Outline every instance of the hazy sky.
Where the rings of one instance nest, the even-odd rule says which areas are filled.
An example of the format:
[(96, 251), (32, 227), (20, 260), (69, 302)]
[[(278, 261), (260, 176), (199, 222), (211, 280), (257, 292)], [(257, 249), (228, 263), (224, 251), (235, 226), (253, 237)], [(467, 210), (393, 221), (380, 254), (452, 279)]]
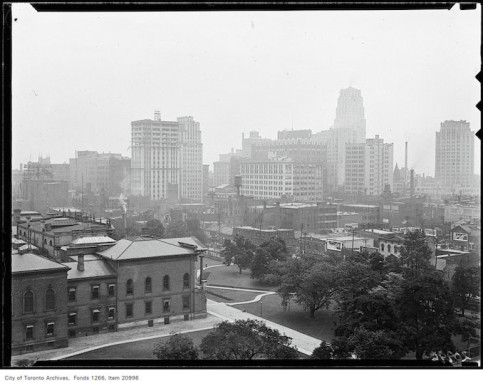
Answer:
[[(409, 164), (416, 172), (434, 176), (435, 132), (444, 120), (468, 120), (475, 133), (480, 127), (480, 117), (475, 105), (479, 100), (480, 88), (475, 76), (480, 68), (480, 10), (425, 11), (303, 12), (226, 12), (38, 13), (27, 4), (13, 4), (13, 118), (13, 166), (48, 155), (54, 163), (66, 162), (79, 150), (120, 153), (130, 157), (130, 121), (153, 117), (154, 109), (160, 110), (162, 120), (174, 120), (179, 116), (191, 115), (201, 124), (205, 164), (210, 164), (232, 148), (241, 148), (241, 134), (257, 129), (263, 137), (275, 138), (278, 130), (289, 129), (311, 129), (313, 133), (332, 127), (339, 90), (351, 86), (362, 90), (366, 118), (368, 138), (378, 134), (387, 142), (394, 142), (394, 163), (404, 166), (404, 142), (409, 141)], [(480, 144), (476, 137), (475, 172), (480, 173)]]

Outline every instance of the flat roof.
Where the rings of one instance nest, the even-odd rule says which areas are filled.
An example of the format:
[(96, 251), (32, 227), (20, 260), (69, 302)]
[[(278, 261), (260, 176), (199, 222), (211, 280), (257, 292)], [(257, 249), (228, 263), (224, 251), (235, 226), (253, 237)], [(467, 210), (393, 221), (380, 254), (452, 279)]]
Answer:
[(368, 232), (383, 235), (395, 235), (396, 232), (388, 231), (377, 229), (366, 229), (365, 232)]
[(377, 208), (380, 206), (374, 205), (358, 204), (340, 204), (343, 206), (352, 207), (356, 207), (373, 208)]

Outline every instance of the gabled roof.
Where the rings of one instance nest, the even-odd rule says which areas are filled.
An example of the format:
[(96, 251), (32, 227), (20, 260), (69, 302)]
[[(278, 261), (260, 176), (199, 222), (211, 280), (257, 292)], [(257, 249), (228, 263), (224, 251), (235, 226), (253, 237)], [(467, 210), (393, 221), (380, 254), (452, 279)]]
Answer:
[(115, 245), (102, 252), (97, 253), (99, 256), (115, 260), (122, 260), (139, 259), (154, 258), (174, 256), (192, 255), (196, 254), (194, 249), (182, 246), (178, 242), (183, 242), (189, 245), (197, 245), (192, 237), (187, 237), (171, 239), (167, 240), (143, 237), (134, 237), (119, 240)]
[(44, 271), (67, 271), (68, 267), (62, 264), (56, 262), (52, 260), (33, 253), (26, 253), (22, 254), (16, 254), (12, 255), (12, 274), (29, 272)]
[(185, 244), (197, 246), (197, 250), (203, 250), (208, 249), (200, 240), (193, 236), (190, 237), (161, 239), (163, 240), (162, 241), (179, 246), (179, 242), (185, 243)]
[(67, 275), (67, 280), (76, 279), (112, 276), (116, 276), (116, 272), (112, 268), (107, 262), (101, 259), (94, 260), (84, 261), (84, 271), (79, 271), (77, 267), (79, 262), (69, 262), (65, 263), (70, 269)]

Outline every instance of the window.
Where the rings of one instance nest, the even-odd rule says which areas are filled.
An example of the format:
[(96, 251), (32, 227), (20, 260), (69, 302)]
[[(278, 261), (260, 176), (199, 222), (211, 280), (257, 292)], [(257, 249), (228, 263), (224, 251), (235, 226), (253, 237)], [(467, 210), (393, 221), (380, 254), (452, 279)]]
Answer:
[(73, 328), (72, 330), (69, 330), (68, 333), (70, 338), (72, 338), (76, 337), (76, 332)]
[(93, 310), (92, 311), (92, 323), (98, 323), (99, 321), (100, 310), (99, 309), (95, 309)]
[(170, 312), (170, 300), (168, 299), (164, 299), (163, 302), (163, 312)]
[(113, 307), (109, 307), (108, 310), (108, 320), (113, 320), (115, 317), (115, 308)]
[(68, 324), (71, 325), (76, 325), (76, 319), (77, 313), (69, 313), (68, 320)]
[(189, 309), (190, 307), (190, 296), (188, 295), (184, 295), (182, 299), (183, 303), (183, 309)]
[(165, 275), (163, 279), (163, 290), (170, 290), (170, 280), (168, 275)]
[(384, 249), (384, 245), (382, 242), (381, 246), (381, 250), (383, 253)]
[(152, 302), (150, 301), (146, 301), (145, 304), (145, 314), (151, 314), (152, 312)]
[(185, 289), (190, 287), (190, 278), (188, 273), (185, 273), (183, 277), (183, 288), (185, 288)]
[(25, 339), (28, 340), (33, 340), (33, 330), (34, 326), (32, 325), (27, 325), (26, 328)]
[(389, 243), (387, 246), (387, 250), (390, 254), (391, 249), (391, 245)]
[(145, 293), (151, 293), (152, 291), (152, 282), (150, 277), (147, 277), (145, 281)]
[(114, 297), (115, 295), (115, 284), (109, 284), (108, 287), (108, 296), (110, 297)]
[(30, 291), (25, 292), (24, 295), (24, 313), (33, 313), (34, 311), (34, 296), (33, 292), (29, 290)]
[(74, 287), (70, 287), (68, 291), (68, 301), (71, 302), (75, 302), (76, 300), (76, 288)]
[(92, 285), (91, 290), (91, 298), (94, 299), (99, 299), (99, 285)]
[(133, 295), (133, 283), (132, 279), (129, 279), (126, 284), (126, 295)]
[(126, 318), (132, 318), (133, 316), (133, 304), (126, 304)]
[(46, 335), (49, 336), (53, 336), (54, 334), (54, 325), (56, 325), (52, 322), (48, 322), (50, 323), (47, 323), (46, 328)]
[(45, 303), (46, 310), (51, 310), (55, 309), (55, 293), (53, 289), (49, 288), (46, 292), (46, 299)]

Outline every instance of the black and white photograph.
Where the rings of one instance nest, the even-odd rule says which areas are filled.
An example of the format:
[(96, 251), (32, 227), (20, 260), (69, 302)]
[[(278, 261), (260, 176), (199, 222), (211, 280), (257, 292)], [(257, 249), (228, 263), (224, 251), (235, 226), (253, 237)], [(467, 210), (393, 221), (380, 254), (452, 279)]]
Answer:
[[(77, 10), (72, 3), (11, 3), (11, 108), (11, 180), (5, 188), (6, 249), (2, 255), (9, 274), (4, 283), (2, 339), (13, 369), (33, 370), (39, 367), (184, 367), (371, 368), (480, 368), (481, 316), (481, 190), (480, 95), (481, 3), (442, 6), (360, 9), (342, 2), (338, 10), (324, 8), (324, 2), (308, 6), (249, 7), (198, 3), (198, 7), (166, 6), (155, 9), (141, 3), (93, 3)], [(90, 372), (53, 380), (78, 381), (144, 381), (133, 373), (114, 373), (97, 378)]]

